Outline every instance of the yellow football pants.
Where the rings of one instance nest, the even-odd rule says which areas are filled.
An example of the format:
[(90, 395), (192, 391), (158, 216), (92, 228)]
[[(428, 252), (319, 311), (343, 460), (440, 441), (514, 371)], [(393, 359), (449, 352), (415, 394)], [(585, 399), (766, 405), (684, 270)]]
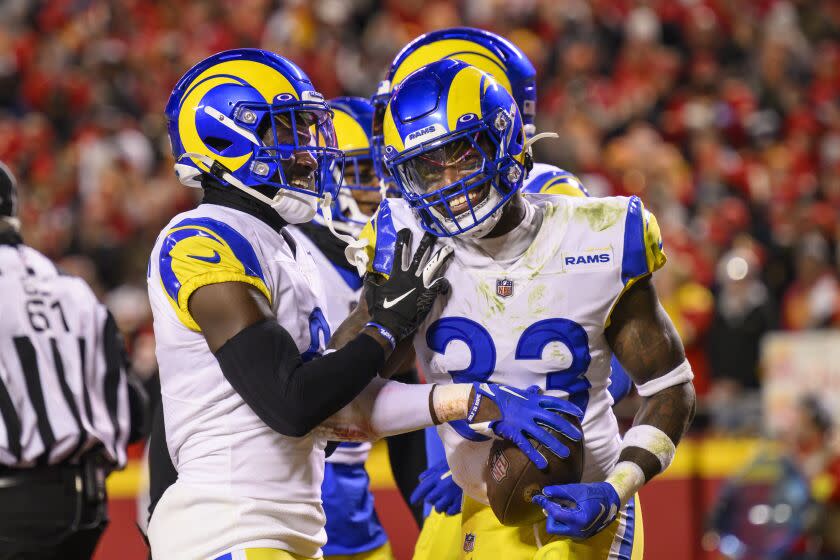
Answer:
[(461, 544), (462, 540), (461, 529), (461, 514), (450, 516), (437, 512), (433, 507), (431, 512), (424, 522), (414, 550), (413, 560), (458, 560), (461, 556)]
[(501, 525), (490, 508), (465, 496), (462, 515), (446, 516), (433, 512), (425, 522), (415, 550), (414, 560), (512, 560), (642, 560), (644, 547), (642, 515), (637, 496), (630, 500), (613, 523), (596, 535), (584, 541), (578, 541), (547, 534), (544, 523), (523, 527), (509, 527)]
[[(253, 560), (314, 560), (309, 558), (278, 549), (256, 548), (251, 548), (230, 553), (219, 558), (217, 560)], [(330, 560), (395, 560), (389, 543), (385, 543), (384, 545), (373, 550), (361, 553), (349, 555), (336, 555), (323, 557)]]

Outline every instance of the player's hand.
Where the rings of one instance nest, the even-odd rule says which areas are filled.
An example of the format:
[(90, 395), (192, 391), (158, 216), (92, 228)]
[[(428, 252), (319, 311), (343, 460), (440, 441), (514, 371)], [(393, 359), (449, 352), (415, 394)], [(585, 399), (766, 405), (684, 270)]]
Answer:
[(422, 500), (434, 507), (438, 512), (448, 515), (455, 515), (461, 512), (461, 508), (463, 493), (462, 489), (455, 483), (446, 460), (443, 460), (419, 475), (420, 483), (410, 496), (410, 502), (413, 506)]
[(378, 327), (382, 327), (392, 335), (394, 344), (410, 335), (425, 318), (438, 295), (448, 293), (450, 286), (448, 280), (442, 277), (444, 266), (453, 252), (450, 246), (443, 246), (426, 260), (426, 255), (431, 252), (437, 237), (428, 233), (422, 239), (411, 261), (407, 262), (408, 252), (411, 242), (411, 232), (408, 228), (398, 231), (392, 268), (389, 278), (380, 284), (368, 285), (369, 292), (367, 301), (372, 322)]
[(490, 422), (489, 426), (495, 434), (511, 441), (540, 469), (548, 467), (548, 460), (534, 447), (529, 438), (545, 445), (548, 450), (561, 458), (569, 457), (570, 452), (567, 446), (544, 428), (549, 428), (574, 441), (580, 441), (582, 437), (581, 431), (558, 412), (569, 414), (582, 419), (584, 414), (579, 407), (564, 399), (541, 394), (538, 386), (532, 386), (525, 390), (504, 385), (481, 383), (474, 383), (472, 404), (468, 421), (472, 423), (482, 419), (476, 417), (481, 405), (481, 398), (485, 397), (496, 405), (500, 418)]
[(534, 496), (531, 501), (543, 508), (547, 516), (546, 529), (551, 534), (578, 539), (589, 538), (602, 530), (615, 520), (621, 507), (619, 495), (611, 484), (606, 482), (588, 483), (546, 486), (541, 493)]

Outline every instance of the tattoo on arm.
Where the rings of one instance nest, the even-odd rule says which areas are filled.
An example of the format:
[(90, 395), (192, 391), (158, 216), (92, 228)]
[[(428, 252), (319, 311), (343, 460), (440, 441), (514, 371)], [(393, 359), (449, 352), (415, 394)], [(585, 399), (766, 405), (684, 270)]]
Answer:
[[(624, 294), (614, 309), (611, 324), (605, 333), (609, 344), (619, 361), (636, 384), (642, 384), (668, 373), (685, 360), (684, 348), (676, 329), (659, 302), (649, 276), (639, 281)], [(661, 430), (677, 445), (694, 417), (696, 405), (693, 385), (689, 382), (671, 387), (644, 399), (634, 419), (634, 425), (649, 424)], [(640, 465), (648, 479), (662, 469), (654, 454), (638, 448), (629, 448), (622, 451), (619, 461), (630, 460)]]

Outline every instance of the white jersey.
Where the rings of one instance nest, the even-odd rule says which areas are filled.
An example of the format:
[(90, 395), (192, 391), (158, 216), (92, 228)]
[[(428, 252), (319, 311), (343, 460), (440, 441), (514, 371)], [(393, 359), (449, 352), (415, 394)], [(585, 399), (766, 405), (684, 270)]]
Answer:
[[(362, 280), (356, 272), (336, 266), (301, 228), (290, 226), (286, 229), (291, 232), (300, 245), (309, 253), (321, 275), (325, 288), (324, 313), (333, 333), (358, 303), (362, 290)], [(352, 465), (365, 463), (372, 447), (371, 442), (342, 442), (326, 460), (326, 462)]]
[(49, 259), (30, 247), (2, 245), (0, 249), (0, 291), (3, 295), (3, 311), (0, 315), (0, 465), (22, 468), (46, 464), (72, 463), (99, 442), (114, 465), (123, 466), (126, 460), (126, 447), (130, 429), (128, 391), (120, 341), (114, 320), (82, 279), (61, 274)]
[(188, 309), (189, 296), (200, 286), (231, 281), (250, 283), (267, 297), (280, 325), (291, 335), (303, 357), (319, 354), (330, 332), (319, 303), (323, 298), (320, 276), (311, 258), (286, 231), (282, 235), (254, 216), (222, 206), (205, 204), (175, 217), (160, 235), (151, 254), (147, 282), (153, 312), (168, 451), (178, 472), (178, 481), (164, 493), (150, 522), (149, 533), (155, 558), (213, 558), (231, 550), (253, 547), (277, 548), (308, 557), (317, 557), (326, 538), (319, 488), (323, 477), (325, 441), (312, 434), (299, 438), (283, 436), (265, 425), (228, 382)]
[[(602, 480), (618, 458), (620, 438), (608, 390), (611, 353), (604, 335), (611, 310), (628, 285), (658, 268), (665, 262), (655, 217), (644, 210), (639, 198), (576, 198), (562, 195), (524, 194), (532, 233), (519, 253), (500, 261), (480, 249), (482, 242), (443, 237), (437, 242), (454, 244), (454, 256), (445, 273), (452, 287), (451, 295), (439, 298), (413, 338), (420, 369), (435, 383), (487, 381), (525, 388), (535, 384), (554, 395), (565, 396), (584, 410), (585, 462), (584, 481)], [(492, 442), (476, 433), (463, 423), (442, 424), (439, 429), (455, 481), (474, 499), (487, 503), (483, 474)], [(383, 273), (390, 270), (394, 237), (401, 228), (410, 228), (415, 249), (424, 233), (405, 200), (386, 200), (361, 235), (369, 240), (370, 269)], [(493, 241), (504, 250), (506, 241), (500, 238)]]

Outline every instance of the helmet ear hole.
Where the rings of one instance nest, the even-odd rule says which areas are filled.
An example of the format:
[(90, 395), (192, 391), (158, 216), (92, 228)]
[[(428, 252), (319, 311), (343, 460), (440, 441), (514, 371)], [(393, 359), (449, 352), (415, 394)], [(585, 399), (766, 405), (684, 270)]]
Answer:
[(216, 152), (221, 153), (232, 145), (232, 141), (226, 139), (215, 137), (209, 137), (205, 139), (205, 143)]

